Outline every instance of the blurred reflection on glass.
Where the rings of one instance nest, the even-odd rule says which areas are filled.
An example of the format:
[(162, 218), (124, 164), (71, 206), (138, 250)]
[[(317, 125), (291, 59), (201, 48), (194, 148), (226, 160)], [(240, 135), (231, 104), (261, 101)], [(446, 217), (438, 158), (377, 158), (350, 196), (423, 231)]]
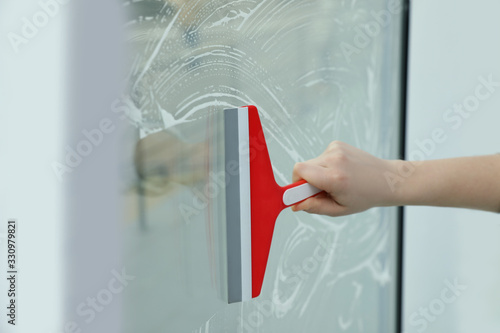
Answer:
[[(216, 294), (224, 284), (223, 237), (219, 222), (224, 216), (225, 194), (217, 184), (217, 174), (221, 169), (220, 114), (224, 108), (252, 104), (258, 106), (277, 182), (281, 184), (290, 183), (294, 163), (315, 157), (333, 140), (343, 140), (383, 158), (396, 158), (398, 153), (401, 16), (389, 11), (400, 1), (335, 1), (331, 0), (289, 1), (127, 1), (130, 20), (126, 28), (131, 46), (128, 103), (130, 121), (137, 127), (138, 139), (134, 148), (134, 161), (138, 179), (132, 196), (142, 214), (134, 215), (137, 222), (127, 226), (126, 253), (127, 267), (137, 280), (126, 289), (126, 332), (193, 332), (262, 332), (301, 331), (395, 332), (397, 270), (396, 253), (397, 222), (395, 208), (379, 208), (353, 216), (335, 219), (286, 211), (278, 218), (261, 297), (249, 303), (226, 305)], [(361, 46), (358, 34), (371, 26), (376, 27)]]

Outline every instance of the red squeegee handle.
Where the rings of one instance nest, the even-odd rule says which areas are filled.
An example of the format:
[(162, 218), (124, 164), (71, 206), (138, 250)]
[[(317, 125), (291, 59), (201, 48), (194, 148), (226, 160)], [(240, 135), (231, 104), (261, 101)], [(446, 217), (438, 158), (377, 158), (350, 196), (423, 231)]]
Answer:
[(281, 188), (283, 192), (282, 197), (282, 201), (284, 208), (289, 207), (305, 200), (309, 198), (317, 195), (323, 192), (321, 189), (315, 187), (304, 180), (301, 180), (286, 186), (282, 187)]

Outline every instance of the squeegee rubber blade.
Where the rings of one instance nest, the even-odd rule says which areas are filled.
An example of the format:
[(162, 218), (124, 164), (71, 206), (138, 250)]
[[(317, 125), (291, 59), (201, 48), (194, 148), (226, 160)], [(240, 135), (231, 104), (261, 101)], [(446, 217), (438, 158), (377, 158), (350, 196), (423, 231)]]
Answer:
[[(227, 256), (228, 264), (227, 268), (228, 280), (228, 303), (240, 302), (242, 298), (241, 242), (240, 211), (240, 195), (239, 168), (234, 168), (230, 172), (226, 172), (226, 204)], [(224, 143), (225, 151), (225, 166), (227, 167), (235, 163), (239, 163), (238, 116), (237, 109), (228, 109), (224, 111), (224, 135), (225, 139)]]

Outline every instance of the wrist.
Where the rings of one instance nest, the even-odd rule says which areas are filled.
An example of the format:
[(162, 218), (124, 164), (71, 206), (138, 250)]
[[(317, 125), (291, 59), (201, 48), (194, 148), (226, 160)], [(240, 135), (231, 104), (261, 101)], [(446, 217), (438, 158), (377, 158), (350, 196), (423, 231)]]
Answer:
[(410, 161), (400, 160), (388, 160), (389, 165), (388, 169), (389, 171), (385, 173), (385, 179), (387, 184), (388, 190), (387, 206), (402, 206), (408, 204), (411, 195), (408, 190), (411, 186), (409, 183), (416, 167)]

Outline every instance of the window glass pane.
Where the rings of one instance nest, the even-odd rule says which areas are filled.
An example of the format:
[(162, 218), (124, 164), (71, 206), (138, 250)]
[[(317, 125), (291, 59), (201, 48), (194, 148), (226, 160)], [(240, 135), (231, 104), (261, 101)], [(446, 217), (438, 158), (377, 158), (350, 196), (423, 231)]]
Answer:
[(379, 208), (348, 217), (335, 218), (285, 211), (278, 217), (261, 296), (251, 301), (228, 305), (218, 298), (217, 291), (224, 282), (219, 249), (223, 245), (220, 224), (225, 207), (225, 196), (214, 177), (221, 155), (219, 114), (226, 108), (252, 104), (258, 107), (276, 179), (281, 186), (290, 183), (294, 163), (317, 157), (332, 140), (341, 140), (383, 158), (397, 158), (399, 148), (401, 4), (398, 0), (345, 1), (322, 0), (300, 1), (286, 0), (244, 1), (192, 0), (126, 2), (129, 20), (126, 27), (129, 46), (129, 91), (122, 101), (136, 130), (137, 139), (134, 145), (135, 166), (140, 177), (136, 187), (126, 198), (138, 208), (126, 230), (126, 268), (137, 279), (125, 291), (125, 327), (127, 332), (304, 332), (334, 331), (353, 332), (395, 332), (397, 273), (397, 208)]

